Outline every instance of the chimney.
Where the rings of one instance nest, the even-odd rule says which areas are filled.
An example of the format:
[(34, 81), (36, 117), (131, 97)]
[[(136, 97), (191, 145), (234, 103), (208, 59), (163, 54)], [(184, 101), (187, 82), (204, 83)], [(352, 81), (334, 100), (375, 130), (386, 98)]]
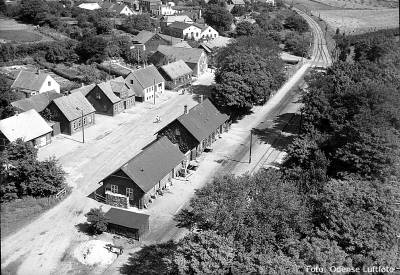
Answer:
[(200, 95), (200, 103), (203, 103), (204, 97), (204, 95)]
[(84, 87), (84, 83), (82, 81), (81, 86), (82, 87)]
[(184, 114), (187, 114), (188, 112), (187, 108), (189, 107), (186, 105), (184, 105)]

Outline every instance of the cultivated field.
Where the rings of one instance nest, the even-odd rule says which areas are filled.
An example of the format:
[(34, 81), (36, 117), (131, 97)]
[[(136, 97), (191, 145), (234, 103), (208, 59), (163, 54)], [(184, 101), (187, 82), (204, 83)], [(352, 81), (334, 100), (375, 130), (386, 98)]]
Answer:
[(10, 42), (25, 43), (43, 41), (48, 40), (52, 40), (45, 36), (44, 36), (36, 30), (34, 26), (19, 23), (12, 19), (0, 18), (0, 43)]
[(353, 34), (360, 33), (369, 32), (381, 29), (394, 28), (399, 27), (399, 14), (398, 9), (379, 9), (377, 10), (326, 10), (312, 11), (313, 15), (319, 17), (326, 22), (335, 30), (339, 27), (340, 33), (344, 32), (347, 34)]
[(293, 4), (297, 6), (300, 5), (311, 11), (324, 10), (351, 9), (355, 9), (359, 10), (364, 9), (369, 9), (373, 10), (380, 9), (395, 8), (399, 7), (398, 1), (386, 0), (296, 0), (290, 1), (292, 0), (286, 0), (286, 3)]

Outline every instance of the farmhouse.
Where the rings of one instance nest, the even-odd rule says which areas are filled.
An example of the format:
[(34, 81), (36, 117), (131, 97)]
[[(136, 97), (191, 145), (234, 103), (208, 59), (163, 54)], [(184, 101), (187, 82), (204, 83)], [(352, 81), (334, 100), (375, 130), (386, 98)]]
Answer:
[(51, 102), (51, 101), (55, 99), (63, 96), (63, 95), (54, 91), (48, 91), (50, 92), (46, 92), (39, 94), (38, 94), (29, 98), (23, 99), (16, 101), (12, 102), (11, 105), (15, 108), (17, 113), (21, 113), (32, 109), (36, 110), (39, 113), (46, 109), (47, 107)]
[(122, 209), (115, 208), (111, 208), (105, 215), (108, 220), (108, 232), (117, 234), (125, 236), (125, 237), (132, 238), (139, 241), (141, 237), (149, 231), (149, 215), (138, 213), (133, 212)]
[(174, 45), (181, 42), (184, 39), (177, 38), (170, 36), (143, 30), (138, 33), (132, 40), (133, 46), (131, 46), (132, 51), (138, 48), (139, 48), (144, 51), (146, 51), (152, 53), (156, 50), (159, 45)]
[(137, 155), (116, 171), (103, 180), (102, 184), (104, 188), (106, 203), (114, 206), (127, 208), (131, 206), (141, 209), (145, 207), (170, 184), (171, 179), (175, 177), (180, 170), (184, 156), (176, 145), (174, 145), (167, 137), (162, 137), (146, 147)]
[(51, 135), (52, 129), (43, 118), (39, 115), (37, 111), (33, 109), (27, 111), (2, 120), (0, 120), (0, 150), (4, 150), (4, 148), (9, 142), (13, 142), (20, 138), (21, 139), (32, 144), (33, 146), (37, 147), (41, 147), (46, 145), (51, 142)]
[(207, 57), (205, 53), (202, 49), (196, 48), (180, 48), (168, 46), (160, 45), (155, 53), (150, 57), (150, 61), (157, 66), (167, 65), (168, 63), (182, 59), (193, 71), (193, 76), (197, 77), (206, 72), (207, 68), (207, 61), (208, 63)]
[(153, 14), (160, 16), (161, 15), (173, 15), (178, 12), (177, 11), (173, 9), (173, 7), (169, 4), (165, 4), (167, 5), (160, 5), (157, 10), (153, 10)]
[(50, 91), (54, 91), (60, 94), (60, 86), (50, 75), (43, 73), (37, 72), (33, 72), (21, 70), (18, 74), (16, 78), (11, 86), (11, 89), (19, 91), (24, 93), (28, 97), (42, 93)]
[(155, 100), (156, 93), (163, 94), (165, 87), (165, 81), (154, 65), (149, 66), (133, 71), (125, 78), (125, 82), (135, 93), (136, 100), (141, 102), (146, 101), (150, 101)]
[(166, 136), (175, 144), (179, 144), (179, 148), (185, 155), (186, 163), (197, 158), (205, 148), (209, 147), (216, 139), (218, 135), (219, 135), (228, 129), (228, 116), (220, 113), (212, 103), (207, 99), (206, 99), (188, 111), (187, 110), (187, 106), (184, 107), (184, 113), (179, 117), (160, 130), (157, 134), (159, 138)]
[(170, 63), (166, 65), (160, 67), (160, 72), (162, 76), (166, 79), (166, 86), (171, 89), (173, 89), (191, 82), (193, 72), (191, 68), (182, 60), (178, 60), (178, 61)]
[(97, 85), (90, 91), (86, 95), (87, 100), (90, 102), (95, 109), (96, 113), (114, 116), (122, 111), (131, 107), (135, 104), (135, 95), (134, 91), (129, 88), (124, 82), (112, 81), (103, 82)]
[(197, 26), (182, 22), (175, 22), (163, 28), (163, 33), (176, 37), (182, 38), (185, 39), (199, 40), (202, 29), (198, 27)]
[(104, 9), (117, 15), (121, 15), (130, 16), (134, 14), (134, 13), (127, 5), (114, 3), (108, 2), (103, 2), (101, 5), (103, 9)]
[(60, 129), (62, 133), (70, 135), (81, 130), (83, 126), (87, 127), (91, 126), (95, 124), (95, 110), (88, 100), (79, 92), (75, 92), (67, 96), (65, 96), (55, 99), (49, 104), (48, 108), (52, 116), (53, 120), (60, 123)]
[(200, 39), (207, 40), (215, 39), (215, 38), (219, 37), (219, 33), (214, 29), (212, 27), (205, 24), (193, 24), (196, 26), (201, 29), (200, 35)]

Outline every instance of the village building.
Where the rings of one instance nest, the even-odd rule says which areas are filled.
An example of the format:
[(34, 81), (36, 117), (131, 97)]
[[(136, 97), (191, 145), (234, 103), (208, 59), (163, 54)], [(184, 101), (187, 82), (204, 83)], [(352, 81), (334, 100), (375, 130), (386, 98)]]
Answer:
[(122, 0), (122, 3), (127, 5), (132, 11), (137, 11), (135, 12), (139, 11), (139, 0)]
[(102, 9), (106, 10), (114, 14), (119, 15), (131, 16), (131, 15), (135, 14), (127, 5), (123, 4), (114, 3), (108, 2), (103, 2), (101, 5)]
[(60, 132), (66, 134), (71, 135), (74, 133), (82, 130), (82, 127), (89, 127), (95, 124), (95, 109), (85, 97), (79, 92), (75, 92), (67, 96), (64, 96), (53, 100), (48, 106), (50, 112), (53, 120), (60, 123)]
[(51, 142), (51, 136), (52, 128), (48, 124), (39, 114), (35, 109), (31, 109), (27, 111), (2, 120), (0, 120), (0, 150), (4, 150), (5, 147), (8, 143), (16, 141), (17, 139), (21, 139), (26, 142), (30, 143), (36, 147), (41, 147), (46, 145)]
[(135, 92), (136, 101), (142, 102), (149, 101), (154, 101), (157, 93), (161, 94), (164, 93), (165, 87), (165, 80), (158, 71), (156, 67), (151, 64), (150, 66), (144, 67), (131, 72), (125, 79), (125, 83)]
[(178, 61), (170, 63), (166, 65), (160, 67), (160, 72), (166, 81), (166, 87), (171, 90), (179, 87), (189, 83), (191, 82), (193, 72), (191, 68), (182, 60), (178, 60)]
[(24, 93), (26, 97), (30, 97), (38, 94), (50, 91), (54, 91), (60, 94), (60, 86), (49, 74), (43, 73), (39, 71), (35, 72), (26, 71), (22, 69), (18, 74), (16, 78), (11, 86), (11, 89)]
[(50, 92), (46, 92), (39, 94), (35, 95), (31, 97), (12, 102), (11, 101), (11, 105), (15, 108), (16, 112), (17, 113), (21, 113), (33, 109), (40, 113), (46, 109), (47, 107), (51, 102), (53, 100), (59, 97), (62, 97), (63, 95), (54, 91), (48, 91)]
[(79, 8), (87, 10), (92, 10), (90, 11), (94, 10), (101, 9), (101, 6), (97, 3), (83, 3), (77, 6), (79, 7)]
[(78, 88), (72, 90), (67, 94), (71, 94), (74, 93), (79, 92), (86, 97), (87, 93), (88, 93), (97, 85), (94, 83), (88, 85), (84, 85), (82, 82), (82, 86)]
[(103, 180), (101, 184), (104, 188), (106, 203), (114, 206), (126, 208), (131, 207), (136, 207), (140, 209), (146, 208), (148, 204), (160, 194), (170, 185), (170, 181), (177, 176), (182, 167), (182, 163), (184, 156), (179, 149), (177, 145), (174, 145), (167, 137), (162, 137), (146, 147), (137, 155), (116, 171)]
[(183, 114), (163, 128), (157, 133), (158, 138), (167, 136), (173, 144), (178, 144), (181, 152), (185, 154), (185, 166), (190, 161), (195, 159), (218, 138), (218, 136), (228, 129), (229, 126), (228, 121), (229, 117), (227, 115), (220, 113), (214, 105), (207, 99), (206, 99), (188, 111), (186, 105), (184, 108)]
[(122, 209), (112, 207), (105, 215), (108, 221), (107, 231), (111, 233), (121, 235), (130, 238), (132, 238), (139, 241), (150, 229), (149, 224), (149, 215), (141, 213), (137, 213), (130, 211)]
[(245, 5), (245, 4), (244, 0), (227, 0), (227, 5), (231, 5), (244, 7)]
[(175, 22), (180, 22), (184, 23), (193, 24), (194, 22), (189, 16), (185, 15), (179, 15), (179, 14), (177, 15), (163, 16), (160, 20), (160, 24), (162, 32), (164, 28)]
[(176, 14), (178, 12), (172, 8), (174, 7), (169, 4), (165, 4), (167, 5), (162, 5), (158, 6), (158, 9), (153, 11), (153, 14), (159, 16), (167, 15), (167, 16)]
[(159, 67), (178, 60), (183, 60), (193, 71), (193, 76), (198, 77), (207, 71), (208, 61), (207, 56), (203, 50), (198, 48), (180, 48), (169, 46), (160, 45), (155, 53), (151, 56), (149, 60), (155, 65)]
[(128, 87), (124, 81), (122, 82), (111, 80), (112, 81), (103, 82), (95, 85), (93, 89), (88, 92), (85, 96), (95, 109), (96, 113), (113, 116), (135, 105), (135, 94), (133, 90)]
[(176, 37), (186, 39), (191, 39), (196, 41), (200, 39), (200, 35), (202, 31), (202, 29), (194, 25), (182, 22), (175, 22), (167, 26), (162, 29), (163, 33)]
[(142, 30), (144, 31), (140, 31), (137, 35), (133, 37), (132, 41), (133, 45), (131, 46), (131, 50), (135, 50), (139, 49), (143, 51), (145, 51), (149, 53), (154, 53), (159, 45), (174, 45), (183, 41), (183, 39), (177, 38), (170, 36), (158, 33), (150, 32), (151, 31)]
[(205, 40), (211, 40), (219, 37), (219, 33), (213, 28), (210, 26), (206, 24), (199, 24), (195, 23), (194, 25), (199, 28), (201, 29), (200, 36), (199, 40), (200, 39)]
[(139, 0), (139, 5), (142, 12), (148, 12), (150, 13), (155, 10), (158, 10), (158, 7), (163, 4), (162, 3), (161, 0)]

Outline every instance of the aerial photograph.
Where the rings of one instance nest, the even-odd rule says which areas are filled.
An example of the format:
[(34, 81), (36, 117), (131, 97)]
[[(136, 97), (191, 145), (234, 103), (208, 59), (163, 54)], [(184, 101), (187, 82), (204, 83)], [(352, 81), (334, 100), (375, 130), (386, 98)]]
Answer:
[(400, 67), (399, 0), (0, 0), (0, 133), (1, 275), (229, 275), (365, 274), (370, 275), (400, 274)]

